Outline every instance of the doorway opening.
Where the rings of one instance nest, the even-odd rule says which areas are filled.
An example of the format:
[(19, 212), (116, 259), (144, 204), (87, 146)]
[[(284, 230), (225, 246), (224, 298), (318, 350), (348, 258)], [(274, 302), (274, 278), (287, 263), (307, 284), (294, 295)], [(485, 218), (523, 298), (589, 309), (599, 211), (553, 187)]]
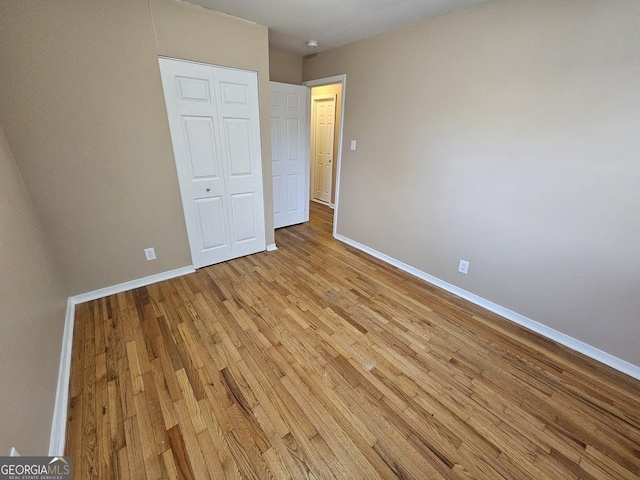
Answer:
[(338, 213), (341, 158), (342, 154), (342, 143), (345, 86), (346, 82), (346, 75), (340, 75), (306, 82), (302, 84), (311, 88), (310, 111), (310, 177), (309, 182), (311, 202), (324, 205), (334, 209), (333, 222), (333, 233), (335, 237)]
[(339, 115), (342, 92), (341, 83), (328, 85), (311, 88), (311, 150), (311, 188), (310, 195), (312, 200), (334, 207), (335, 202), (335, 183), (337, 170), (333, 166), (338, 156), (340, 115)]

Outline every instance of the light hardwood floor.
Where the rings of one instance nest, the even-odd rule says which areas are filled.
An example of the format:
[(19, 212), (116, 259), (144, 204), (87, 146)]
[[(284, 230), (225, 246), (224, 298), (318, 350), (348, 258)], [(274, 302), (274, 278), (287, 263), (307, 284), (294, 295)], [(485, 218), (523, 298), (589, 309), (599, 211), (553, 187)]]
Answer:
[(342, 244), (331, 237), (331, 211), (313, 203), (310, 223), (276, 231), (278, 251), (251, 256), (202, 269), (197, 273), (81, 305), (76, 309), (66, 453), (72, 456), (74, 478), (186, 478), (219, 480), (224, 478), (407, 479), (579, 479), (638, 479), (640, 474), (640, 383)]

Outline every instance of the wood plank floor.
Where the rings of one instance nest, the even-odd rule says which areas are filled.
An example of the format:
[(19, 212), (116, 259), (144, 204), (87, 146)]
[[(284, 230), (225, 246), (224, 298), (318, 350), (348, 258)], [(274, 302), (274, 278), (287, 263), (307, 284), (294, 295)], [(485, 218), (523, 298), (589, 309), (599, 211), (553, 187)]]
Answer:
[(80, 305), (76, 309), (66, 451), (72, 457), (74, 478), (160, 479), (288, 478), (331, 479), (638, 479), (640, 474), (640, 383), (346, 246), (331, 237), (331, 210), (312, 204), (311, 222), (277, 231), (278, 251), (258, 254), (199, 270), (194, 274)]

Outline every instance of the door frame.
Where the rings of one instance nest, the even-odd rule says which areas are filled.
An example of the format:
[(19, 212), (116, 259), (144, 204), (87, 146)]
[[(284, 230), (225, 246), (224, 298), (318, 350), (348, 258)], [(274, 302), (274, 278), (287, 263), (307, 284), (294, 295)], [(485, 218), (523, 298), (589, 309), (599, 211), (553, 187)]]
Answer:
[[(335, 204), (331, 205), (331, 197), (333, 193), (333, 188), (330, 193), (328, 203), (314, 197), (315, 185), (315, 164), (316, 140), (316, 134), (315, 123), (317, 112), (317, 101), (328, 100), (334, 100), (334, 126), (335, 128), (335, 123), (337, 96), (336, 94), (322, 94), (320, 95), (311, 95), (311, 115), (310, 120), (311, 126), (310, 153), (314, 153), (314, 157), (308, 163), (310, 164), (310, 186), (309, 190), (310, 200), (327, 205), (335, 209)], [(331, 177), (333, 177), (333, 173), (335, 158), (331, 165)], [(335, 137), (336, 133), (334, 127), (334, 138), (332, 144), (332, 150), (335, 143)], [(337, 189), (337, 177), (336, 179), (336, 191)], [(311, 165), (312, 161), (314, 165)]]
[(339, 75), (310, 80), (301, 84), (310, 88), (327, 85), (340, 83), (342, 87), (341, 92), (342, 96), (341, 100), (340, 117), (339, 142), (338, 155), (335, 161), (335, 168), (337, 168), (336, 177), (335, 199), (334, 208), (333, 235), (335, 238), (337, 234), (337, 226), (339, 211), (340, 181), (341, 177), (342, 155), (343, 143), (344, 119), (346, 92), (346, 74)]

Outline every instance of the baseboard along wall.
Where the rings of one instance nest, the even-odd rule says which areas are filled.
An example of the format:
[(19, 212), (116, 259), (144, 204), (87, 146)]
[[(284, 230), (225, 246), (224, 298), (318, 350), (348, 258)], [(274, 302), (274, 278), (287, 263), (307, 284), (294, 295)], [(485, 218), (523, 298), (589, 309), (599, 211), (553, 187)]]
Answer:
[[(573, 350), (613, 368), (634, 378), (640, 380), (640, 367), (625, 361), (588, 344), (458, 287), (442, 280), (363, 244), (339, 234), (334, 234), (336, 239), (421, 279), (488, 310)], [(64, 329), (57, 388), (50, 440), (49, 456), (62, 456), (64, 452), (68, 401), (75, 306), (79, 304), (195, 272), (192, 265), (173, 270), (70, 297), (68, 301)], [(277, 250), (276, 243), (267, 245), (267, 251)]]
[(74, 296), (68, 297), (64, 328), (55, 403), (49, 446), (48, 456), (63, 456), (65, 444), (67, 412), (68, 407), (74, 322), (76, 305), (90, 301), (181, 276), (196, 272), (192, 265), (149, 276)]
[(402, 270), (427, 282), (473, 303), (543, 336), (634, 378), (640, 380), (640, 367), (612, 355), (588, 344), (497, 304), (440, 279), (365, 245), (339, 234), (334, 234), (336, 239)]

